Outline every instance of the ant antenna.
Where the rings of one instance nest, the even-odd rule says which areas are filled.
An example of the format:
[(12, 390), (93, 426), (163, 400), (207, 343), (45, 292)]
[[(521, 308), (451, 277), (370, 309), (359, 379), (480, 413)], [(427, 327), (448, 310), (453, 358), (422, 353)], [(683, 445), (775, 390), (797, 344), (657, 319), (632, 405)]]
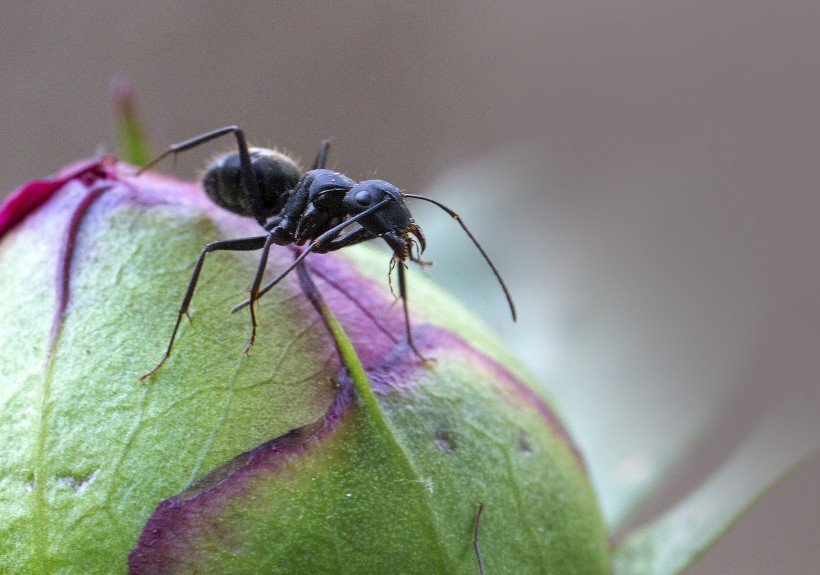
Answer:
[(492, 270), (504, 293), (510, 309), (513, 321), (517, 321), (517, 314), (512, 297), (500, 273), (488, 255), (474, 235), (473, 235), (459, 215), (454, 211), (438, 201), (424, 196), (412, 194), (402, 193), (404, 197), (423, 200), (431, 203), (437, 206), (446, 212), (461, 225), (462, 228), (480, 252)]

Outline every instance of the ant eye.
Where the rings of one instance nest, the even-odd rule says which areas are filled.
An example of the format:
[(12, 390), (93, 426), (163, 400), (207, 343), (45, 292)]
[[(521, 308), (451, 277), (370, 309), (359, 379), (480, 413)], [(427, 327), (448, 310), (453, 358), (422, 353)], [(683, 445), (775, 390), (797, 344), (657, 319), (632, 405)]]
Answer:
[(369, 191), (363, 190), (355, 194), (354, 198), (357, 203), (361, 205), (366, 205), (370, 204), (372, 199)]

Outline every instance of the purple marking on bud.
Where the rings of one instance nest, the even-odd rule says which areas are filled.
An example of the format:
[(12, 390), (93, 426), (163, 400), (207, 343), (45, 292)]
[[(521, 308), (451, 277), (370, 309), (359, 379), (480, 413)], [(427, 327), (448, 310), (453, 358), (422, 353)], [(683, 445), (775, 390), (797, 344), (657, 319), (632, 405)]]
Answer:
[[(399, 343), (399, 338), (385, 327), (383, 319), (378, 318), (378, 310), (372, 310), (368, 307), (367, 302), (360, 301), (350, 289), (325, 272), (309, 264), (307, 265), (311, 273), (317, 276), (330, 287), (338, 292), (357, 308), (360, 313), (378, 330), (385, 336), (395, 344)], [(361, 282), (361, 277), (358, 281)]]
[(29, 215), (44, 205), (61, 189), (70, 183), (76, 182), (88, 189), (88, 193), (78, 204), (71, 215), (68, 229), (58, 260), (57, 289), (57, 303), (50, 336), (48, 350), (49, 356), (54, 347), (61, 322), (68, 303), (70, 288), (71, 265), (78, 232), (83, 217), (92, 204), (106, 191), (110, 188), (109, 182), (117, 179), (112, 168), (116, 160), (111, 156), (83, 161), (64, 170), (54, 179), (35, 181), (20, 187), (7, 198), (0, 207), (0, 239)]
[[(378, 364), (404, 337), (404, 320), (401, 306), (394, 305), (397, 301), (392, 298), (386, 284), (363, 276), (345, 259), (328, 254), (323, 254), (307, 260), (309, 269), (317, 281), (318, 290), (344, 329), (365, 368)], [(390, 259), (387, 255), (386, 264)]]
[(60, 172), (56, 178), (34, 181), (22, 186), (10, 194), (0, 206), (0, 239), (27, 216), (44, 204), (61, 188), (70, 181), (79, 181), (90, 187), (98, 180), (108, 178), (113, 175), (111, 168), (115, 160), (110, 156), (82, 161), (67, 168)]
[[(350, 411), (354, 390), (349, 376), (341, 370), (339, 393), (324, 417), (317, 422), (294, 430), (234, 459), (196, 482), (185, 491), (161, 502), (145, 525), (136, 546), (128, 557), (129, 573), (136, 575), (173, 572), (185, 567), (179, 560), (192, 552), (190, 544), (204, 533), (219, 533), (222, 510), (252, 487), (256, 477), (267, 477), (285, 468), (290, 461), (301, 456), (331, 435)], [(497, 362), (489, 358), (453, 333), (432, 325), (422, 325), (414, 330), (415, 343), (426, 353), (446, 361), (447, 355), (469, 360), (472, 369), (489, 375), (503, 398), (513, 404), (518, 403), (536, 411), (555, 434), (571, 451), (583, 467), (583, 460), (560, 421), (546, 403), (513, 374)], [(366, 371), (374, 391), (383, 396), (401, 390), (411, 394), (414, 386), (423, 381), (430, 370), (429, 364), (422, 363), (405, 342), (396, 345), (375, 365)]]
[[(416, 345), (422, 353), (429, 357), (444, 357), (455, 352), (463, 357), (469, 357), (474, 370), (478, 372), (488, 373), (500, 388), (505, 399), (511, 402), (520, 402), (536, 410), (543, 420), (568, 447), (581, 465), (585, 467), (583, 456), (560, 420), (550, 406), (529, 387), (502, 365), (483, 354), (457, 335), (440, 327), (424, 323), (413, 330), (413, 337)], [(366, 370), (369, 381), (375, 393), (386, 394), (394, 390), (410, 390), (423, 376), (423, 372), (429, 368), (422, 363), (405, 342), (395, 348), (378, 364)]]
[(17, 189), (0, 206), (0, 239), (28, 216), (44, 206), (62, 189), (73, 184), (82, 187), (75, 193), (80, 193), (85, 189), (85, 194), (71, 209), (67, 230), (62, 243), (57, 263), (56, 303), (48, 349), (49, 356), (56, 343), (62, 321), (70, 299), (71, 268), (74, 258), (74, 253), (83, 220), (94, 203), (107, 192), (117, 189), (125, 193), (121, 197), (142, 205), (173, 204), (180, 205), (191, 204), (207, 209), (211, 205), (198, 199), (196, 193), (179, 193), (184, 192), (200, 191), (197, 186), (154, 174), (146, 174), (138, 179), (128, 177), (115, 167), (118, 161), (110, 155), (78, 162), (64, 169), (53, 178), (31, 182)]
[(314, 423), (293, 430), (264, 444), (249, 452), (241, 455), (199, 480), (184, 492), (162, 501), (146, 523), (135, 547), (128, 556), (129, 574), (134, 575), (144, 575), (160, 573), (177, 564), (177, 560), (186, 553), (191, 538), (202, 532), (219, 529), (220, 509), (248, 488), (256, 476), (275, 472), (287, 465), (290, 460), (301, 455), (334, 431), (350, 408), (353, 396), (353, 382), (344, 372), (340, 378), (337, 396), (322, 419)]
[[(249, 488), (257, 477), (265, 477), (281, 469), (331, 435), (349, 412), (353, 395), (352, 382), (343, 370), (337, 396), (324, 417), (314, 423), (296, 429), (237, 457), (199, 480), (183, 492), (161, 502), (148, 520), (128, 561), (130, 573), (155, 573), (164, 570), (187, 549), (191, 538), (208, 529), (219, 530), (220, 511)], [(62, 188), (70, 184), (78, 196), (72, 208), (58, 265), (57, 308), (53, 325), (52, 346), (69, 301), (71, 268), (76, 242), (85, 217), (94, 203), (103, 196), (147, 206), (162, 205), (191, 208), (208, 214), (232, 230), (240, 231), (256, 225), (251, 220), (223, 212), (208, 201), (199, 186), (148, 173), (134, 179), (113, 170), (113, 160), (108, 158), (84, 162), (67, 169), (54, 179), (35, 182), (21, 188), (0, 207), (0, 237), (48, 201)], [(343, 257), (317, 254), (309, 259), (310, 268), (320, 283), (319, 290), (345, 329), (360, 357), (375, 391), (382, 394), (405, 388), (410, 394), (415, 383), (424, 380), (427, 372), (436, 367), (421, 362), (404, 340), (404, 321), (401, 309), (390, 296), (384, 282), (364, 277)], [(533, 408), (583, 463), (580, 455), (557, 417), (543, 400), (503, 366), (485, 356), (455, 334), (441, 328), (414, 323), (414, 340), (426, 357), (447, 359), (448, 354), (467, 359), (474, 370), (491, 375), (504, 399)]]
[(71, 215), (68, 230), (63, 244), (58, 262), (57, 295), (57, 303), (53, 320), (48, 349), (48, 356), (52, 354), (62, 320), (67, 307), (70, 294), (71, 267), (79, 228), (83, 218), (91, 206), (102, 194), (110, 189), (110, 185), (94, 182), (89, 192), (80, 202)]

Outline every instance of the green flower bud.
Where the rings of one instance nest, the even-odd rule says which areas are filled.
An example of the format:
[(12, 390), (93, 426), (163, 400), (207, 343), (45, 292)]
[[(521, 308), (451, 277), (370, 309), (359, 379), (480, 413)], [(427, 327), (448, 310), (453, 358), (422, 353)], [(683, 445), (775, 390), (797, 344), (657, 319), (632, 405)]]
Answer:
[[(208, 256), (189, 312), (169, 358), (152, 377), (139, 381), (162, 357), (196, 256), (207, 241), (262, 235), (256, 222), (229, 214), (210, 204), (198, 186), (155, 175), (129, 176), (130, 169), (106, 159), (73, 166), (54, 178), (23, 186), (0, 209), (0, 513), (0, 573), (290, 573), (479, 573), (479, 554), (487, 573), (609, 573), (609, 553), (605, 530), (580, 457), (547, 401), (486, 328), (446, 296), (415, 275), (409, 278), (415, 344), (430, 361), (421, 362), (405, 342), (403, 315), (384, 283), (389, 256), (362, 247), (306, 258), (315, 290), (293, 273), (258, 302), (259, 329), (254, 347), (243, 353), (251, 329), (245, 311), (231, 316), (228, 310), (245, 298), (258, 262), (256, 252), (216, 252)], [(279, 271), (293, 261), (295, 247), (275, 247), (267, 268)], [(310, 302), (317, 292), (327, 306)]]

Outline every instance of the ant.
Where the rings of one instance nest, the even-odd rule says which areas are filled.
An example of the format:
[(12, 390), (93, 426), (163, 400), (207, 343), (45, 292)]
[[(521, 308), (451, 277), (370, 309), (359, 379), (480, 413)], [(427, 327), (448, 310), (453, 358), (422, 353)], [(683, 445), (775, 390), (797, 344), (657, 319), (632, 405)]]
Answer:
[[(222, 155), (211, 163), (203, 178), (204, 191), (214, 203), (235, 214), (254, 218), (266, 233), (258, 236), (211, 242), (204, 246), (197, 259), (165, 354), (156, 366), (139, 379), (144, 380), (155, 374), (169, 357), (182, 319), (187, 313), (206, 255), (214, 251), (262, 251), (249, 298), (235, 307), (233, 313), (246, 306), (250, 309), (252, 332), (244, 352), (249, 351), (255, 340), (257, 325), (254, 303), (299, 265), (309, 253), (325, 253), (380, 237), (385, 240), (394, 253), (390, 265), (398, 268), (399, 297), (402, 301), (408, 345), (420, 359), (425, 360), (413, 341), (410, 327), (405, 272), (406, 259), (421, 265), (425, 263), (419, 259), (426, 246), (425, 236), (414, 220), (404, 200), (408, 198), (423, 200), (434, 204), (456, 219), (488, 263), (504, 292), (514, 321), (517, 314), (510, 293), (495, 265), (456, 212), (437, 201), (426, 197), (402, 192), (395, 186), (383, 180), (355, 181), (341, 173), (325, 168), (331, 142), (324, 139), (311, 169), (302, 175), (294, 159), (274, 150), (248, 147), (242, 128), (227, 126), (175, 144), (139, 170), (137, 176), (164, 159), (228, 134), (235, 136), (239, 152)], [(263, 287), (261, 285), (271, 245), (309, 244), (284, 271)], [(344, 229), (356, 225), (349, 232)]]

